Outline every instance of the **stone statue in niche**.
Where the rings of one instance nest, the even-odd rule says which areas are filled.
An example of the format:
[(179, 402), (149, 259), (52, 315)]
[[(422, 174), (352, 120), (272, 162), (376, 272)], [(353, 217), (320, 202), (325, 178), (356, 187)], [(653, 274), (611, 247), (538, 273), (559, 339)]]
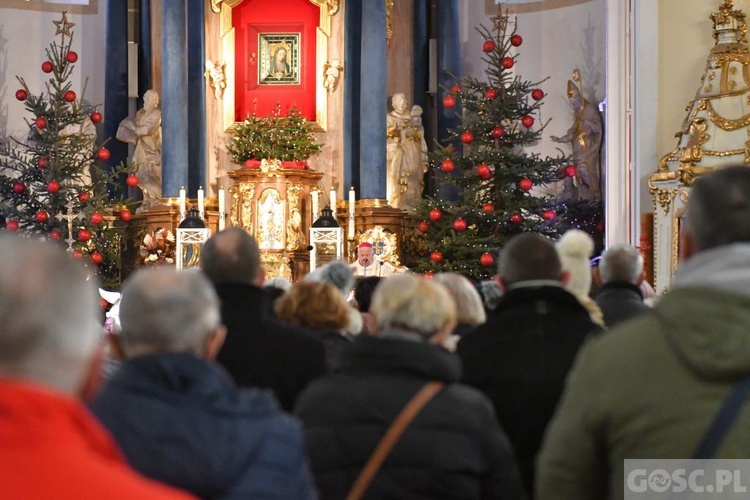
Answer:
[(162, 145), (161, 112), (159, 106), (159, 96), (155, 90), (148, 90), (144, 96), (144, 107), (136, 113), (135, 122), (129, 118), (122, 121), (116, 135), (117, 139), (135, 145), (132, 163), (136, 166), (139, 179), (139, 186), (143, 193), (143, 203), (140, 210), (147, 209), (159, 203), (162, 196)]
[(205, 63), (206, 70), (204, 74), (209, 80), (210, 85), (214, 91), (214, 95), (217, 100), (221, 100), (223, 97), (224, 89), (226, 88), (225, 71), (226, 62), (219, 63), (208, 59)]
[(583, 96), (582, 87), (579, 87), (581, 81), (579, 73), (577, 69), (573, 73), (573, 81), (568, 80), (567, 95), (574, 114), (574, 122), (564, 137), (551, 136), (552, 141), (560, 143), (570, 143), (572, 147), (571, 161), (578, 167), (575, 176), (566, 178), (563, 182), (563, 191), (560, 198), (564, 200), (574, 200), (581, 199), (594, 202), (602, 200), (601, 189), (601, 167), (600, 156), (603, 134), (603, 124), (601, 116), (595, 104), (589, 102)]
[(387, 115), (387, 194), (390, 205), (394, 207), (409, 211), (414, 210), (421, 199), (424, 185), (424, 175), (428, 168), (427, 149), (422, 122), (422, 107), (414, 106), (409, 110), (407, 101), (403, 93), (396, 93), (392, 98), (392, 104), (393, 110)]

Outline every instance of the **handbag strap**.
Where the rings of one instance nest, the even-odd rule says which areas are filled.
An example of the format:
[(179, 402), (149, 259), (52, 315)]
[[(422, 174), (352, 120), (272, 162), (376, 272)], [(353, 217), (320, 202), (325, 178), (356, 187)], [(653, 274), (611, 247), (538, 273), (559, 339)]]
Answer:
[(401, 411), (383, 436), (354, 483), (345, 500), (360, 500), (392, 449), (408, 426), (425, 405), (439, 393), (445, 384), (438, 381), (431, 381), (424, 385), (409, 401)]
[(734, 384), (729, 394), (726, 398), (719, 412), (714, 419), (710, 427), (693, 453), (692, 459), (708, 459), (713, 457), (745, 403), (750, 392), (750, 375), (747, 375)]

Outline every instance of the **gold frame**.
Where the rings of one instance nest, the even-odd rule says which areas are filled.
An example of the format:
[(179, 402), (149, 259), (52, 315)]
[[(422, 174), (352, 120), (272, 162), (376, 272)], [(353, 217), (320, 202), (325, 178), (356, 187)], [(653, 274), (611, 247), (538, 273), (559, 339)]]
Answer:
[(0, 0), (0, 8), (10, 8), (24, 10), (52, 12), (59, 12), (64, 10), (69, 14), (98, 14), (98, 0), (88, 0), (88, 4), (84, 5), (80, 4), (73, 4), (61, 2), (59, 3), (44, 3), (26, 0)]
[[(237, 123), (235, 119), (235, 31), (232, 25), (232, 10), (243, 2), (243, 0), (225, 0), (221, 2), (219, 35), (221, 40), (222, 54), (227, 63), (225, 71), (226, 88), (224, 93), (222, 113), (222, 123), (225, 132), (232, 132)], [(327, 103), (327, 94), (323, 84), (324, 75), (322, 69), (328, 60), (328, 41), (331, 35), (331, 17), (339, 10), (331, 8), (329, 0), (308, 0), (320, 9), (320, 24), (316, 31), (316, 68), (322, 68), (316, 72), (315, 90), (316, 88), (316, 122), (319, 133), (326, 131), (328, 114)]]

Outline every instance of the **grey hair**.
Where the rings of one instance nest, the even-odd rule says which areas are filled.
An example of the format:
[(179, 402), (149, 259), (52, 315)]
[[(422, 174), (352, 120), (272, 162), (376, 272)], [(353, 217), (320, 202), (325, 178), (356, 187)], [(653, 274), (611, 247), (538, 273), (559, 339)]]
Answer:
[(203, 353), (207, 336), (220, 325), (219, 300), (213, 287), (206, 277), (197, 272), (178, 271), (167, 268), (143, 269), (138, 271), (126, 281), (123, 291), (120, 313), (122, 327), (121, 338), (125, 354), (129, 356), (141, 351), (184, 351), (199, 355)]
[(334, 260), (316, 269), (303, 278), (307, 281), (315, 281), (324, 282), (333, 285), (338, 289), (346, 296), (352, 291), (355, 282), (354, 271), (347, 263), (342, 260)]
[(282, 290), (285, 292), (289, 291), (292, 287), (290, 281), (285, 278), (276, 276), (278, 277), (272, 277), (266, 280), (263, 285), (265, 287), (274, 287)]
[(0, 253), (3, 257), (3, 264), (0, 268), (0, 376), (33, 381), (69, 394), (75, 394), (82, 386), (101, 339), (98, 299), (96, 280), (88, 277), (84, 267), (57, 247), (45, 242), (6, 235), (0, 238)]
[(642, 275), (643, 269), (643, 257), (640, 251), (632, 245), (626, 244), (618, 244), (610, 247), (603, 253), (599, 265), (599, 270), (601, 278), (604, 283), (618, 281), (636, 284)]
[(452, 297), (456, 305), (458, 323), (473, 326), (477, 326), (486, 322), (486, 314), (480, 294), (467, 278), (457, 273), (438, 273), (433, 276), (433, 281), (444, 286)]
[(408, 273), (388, 277), (380, 283), (374, 293), (371, 308), (371, 312), (375, 318), (379, 331), (385, 331), (398, 328), (417, 333), (426, 338), (430, 338), (442, 330), (448, 324), (456, 321), (456, 306), (448, 291), (441, 285)]

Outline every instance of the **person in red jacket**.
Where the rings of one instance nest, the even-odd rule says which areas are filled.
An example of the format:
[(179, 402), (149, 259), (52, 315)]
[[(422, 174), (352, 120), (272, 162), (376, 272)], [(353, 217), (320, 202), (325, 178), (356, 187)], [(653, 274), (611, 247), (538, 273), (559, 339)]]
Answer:
[(186, 499), (193, 497), (141, 477), (129, 467), (116, 444), (80, 401), (93, 391), (99, 371), (101, 340), (97, 318), (98, 302), (96, 288), (83, 266), (49, 243), (3, 235), (0, 239), (0, 250), (4, 263), (0, 268), (0, 406), (0, 496), (10, 499), (39, 500), (48, 499), (107, 500)]

